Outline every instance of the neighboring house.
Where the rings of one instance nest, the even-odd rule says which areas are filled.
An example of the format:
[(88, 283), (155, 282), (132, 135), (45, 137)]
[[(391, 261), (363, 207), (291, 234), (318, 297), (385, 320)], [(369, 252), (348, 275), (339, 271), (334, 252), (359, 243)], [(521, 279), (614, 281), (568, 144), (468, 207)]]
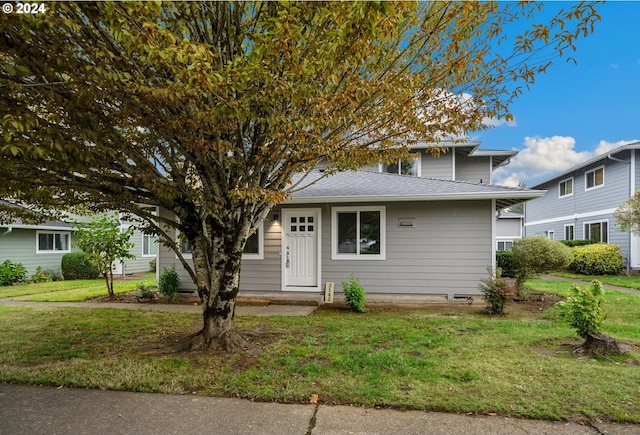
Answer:
[[(75, 238), (75, 232), (72, 224), (64, 221), (46, 221), (40, 224), (27, 224), (20, 219), (16, 219), (9, 223), (0, 224), (0, 263), (6, 260), (22, 263), (27, 269), (29, 278), (39, 266), (61, 274), (61, 259), (64, 254), (79, 250), (73, 246)], [(149, 271), (149, 263), (156, 255), (157, 248), (156, 237), (143, 234), (139, 231), (135, 231), (131, 239), (134, 244), (130, 251), (137, 258), (125, 260), (124, 269), (122, 264), (117, 264), (114, 273), (119, 274), (139, 273)], [(92, 218), (75, 216), (76, 220), (89, 222)], [(127, 228), (129, 224), (123, 223), (120, 228)], [(2, 201), (6, 205), (8, 201)]]
[(640, 156), (640, 141), (621, 147), (557, 174), (552, 177), (534, 185), (532, 189), (543, 189), (548, 192), (542, 197), (525, 203), (525, 237), (540, 235), (556, 240), (591, 240), (619, 245), (629, 267), (635, 269), (640, 268), (640, 239), (629, 232), (623, 232), (618, 229), (614, 216), (615, 210), (628, 199), (640, 185), (640, 171), (636, 165)]
[(519, 213), (514, 213), (508, 210), (501, 210), (497, 212), (496, 233), (496, 250), (501, 251), (510, 251), (514, 241), (522, 238), (523, 230), (524, 215)]
[[(496, 212), (516, 203), (544, 195), (544, 191), (510, 188), (480, 183), (490, 180), (492, 171), (516, 153), (480, 151), (475, 143), (451, 146), (440, 158), (434, 158), (424, 152), (428, 145), (418, 148), (421, 156), (415, 160), (367, 170), (338, 172), (294, 193), (291, 200), (274, 208), (254, 236), (249, 239), (242, 262), (240, 288), (241, 294), (292, 292), (322, 293), (325, 283), (334, 282), (339, 293), (341, 281), (349, 279), (351, 273), (359, 278), (367, 293), (402, 296), (428, 295), (452, 298), (481, 295), (478, 286), (480, 280), (488, 276), (487, 268), (495, 267)], [(173, 265), (180, 274), (183, 290), (193, 290), (194, 286), (174, 254), (165, 247), (159, 246), (159, 269)], [(321, 168), (310, 173), (307, 181), (312, 182), (323, 176)]]

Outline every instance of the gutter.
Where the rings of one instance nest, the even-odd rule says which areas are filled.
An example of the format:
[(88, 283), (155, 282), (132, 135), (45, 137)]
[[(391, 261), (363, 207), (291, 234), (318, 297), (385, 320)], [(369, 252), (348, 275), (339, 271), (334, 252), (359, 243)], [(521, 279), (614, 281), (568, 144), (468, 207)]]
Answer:
[[(627, 166), (628, 195), (628, 198), (630, 198), (632, 194), (632, 183), (630, 171), (631, 165), (631, 161), (628, 161), (614, 157), (611, 152), (607, 156), (608, 159), (616, 162), (626, 164)], [(628, 277), (630, 274), (631, 252), (631, 231), (627, 231), (627, 258), (626, 273)]]

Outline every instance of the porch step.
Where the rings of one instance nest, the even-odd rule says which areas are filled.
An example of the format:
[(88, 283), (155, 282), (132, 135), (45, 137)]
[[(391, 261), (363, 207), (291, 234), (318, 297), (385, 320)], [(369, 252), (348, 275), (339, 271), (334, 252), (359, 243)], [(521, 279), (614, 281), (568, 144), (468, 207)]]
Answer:
[(323, 296), (316, 294), (285, 294), (281, 295), (278, 295), (272, 298), (270, 304), (273, 305), (284, 305), (307, 306), (317, 306), (322, 305), (323, 301)]

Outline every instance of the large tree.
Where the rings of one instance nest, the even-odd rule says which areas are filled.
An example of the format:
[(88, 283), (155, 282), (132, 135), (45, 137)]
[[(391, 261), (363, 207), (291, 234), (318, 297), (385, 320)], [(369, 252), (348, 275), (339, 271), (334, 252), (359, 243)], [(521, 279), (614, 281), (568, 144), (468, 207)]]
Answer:
[[(87, 207), (94, 211), (118, 210), (136, 217), (174, 251), (197, 286), (203, 308), (203, 328), (193, 343), (231, 349), (239, 342), (233, 323), (243, 245), (274, 205), (285, 200), (293, 190), (304, 187), (304, 181), (292, 184), (292, 175), (311, 170), (321, 159), (330, 162), (326, 173), (409, 156), (406, 146), (416, 139), (434, 142), (485, 128), (486, 118), (509, 118), (508, 104), (556, 59), (572, 48), (577, 38), (589, 34), (599, 18), (591, 4), (576, 4), (541, 23), (532, 21), (542, 7), (536, 3), (438, 2), (151, 2), (47, 3), (45, 13), (0, 15), (0, 110), (2, 114), (0, 152), (0, 197), (27, 203), (37, 209)], [(511, 22), (529, 19), (531, 28), (516, 38), (505, 32)], [(182, 257), (175, 235), (182, 234), (192, 248), (192, 263)], [(160, 218), (149, 212), (148, 203), (171, 211), (175, 219)]]

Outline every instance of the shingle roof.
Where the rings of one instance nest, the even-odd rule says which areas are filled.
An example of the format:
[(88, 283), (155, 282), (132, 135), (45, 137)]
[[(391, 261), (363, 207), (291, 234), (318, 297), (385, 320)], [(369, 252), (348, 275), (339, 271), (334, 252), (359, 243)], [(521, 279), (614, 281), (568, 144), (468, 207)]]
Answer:
[(409, 176), (365, 171), (341, 171), (328, 175), (320, 170), (313, 170), (303, 179), (302, 174), (293, 180), (300, 183), (297, 187), (307, 186), (301, 190), (294, 189), (292, 203), (327, 202), (342, 202), (405, 201), (495, 199), (499, 201), (501, 205), (511, 205), (524, 200), (543, 196), (546, 191), (512, 188), (494, 185)]
[[(28, 212), (28, 209), (5, 200), (0, 200), (0, 226), (5, 227), (10, 227), (34, 229), (48, 229), (53, 230), (57, 229), (66, 230), (73, 228), (69, 222), (46, 220), (37, 224), (32, 224), (26, 223), (19, 217), (8, 217), (3, 213), (2, 208), (7, 209), (23, 209), (25, 213)], [(1, 224), (4, 220), (5, 224)]]

